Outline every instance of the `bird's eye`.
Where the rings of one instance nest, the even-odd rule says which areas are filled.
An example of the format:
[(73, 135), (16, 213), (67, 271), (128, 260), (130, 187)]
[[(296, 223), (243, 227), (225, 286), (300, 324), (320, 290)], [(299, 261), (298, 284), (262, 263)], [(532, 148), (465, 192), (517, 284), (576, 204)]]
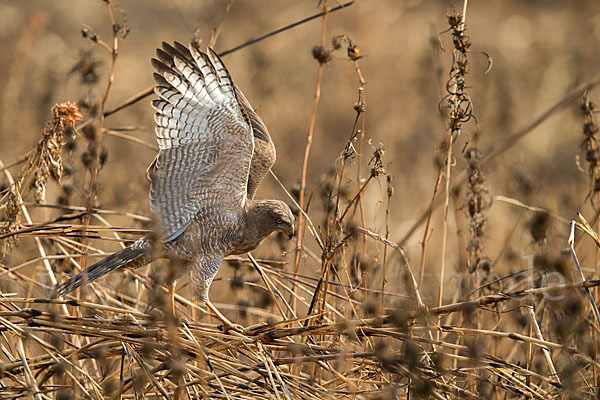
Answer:
[(278, 224), (282, 224), (284, 223), (283, 219), (279, 218), (276, 220), (277, 225)]

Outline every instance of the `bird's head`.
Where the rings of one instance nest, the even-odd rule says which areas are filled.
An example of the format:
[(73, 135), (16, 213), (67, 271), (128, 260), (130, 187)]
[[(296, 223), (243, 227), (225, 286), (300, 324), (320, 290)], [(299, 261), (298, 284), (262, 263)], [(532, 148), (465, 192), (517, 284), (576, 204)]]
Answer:
[(281, 201), (274, 201), (271, 210), (270, 214), (275, 230), (280, 231), (287, 235), (289, 240), (291, 240), (295, 233), (295, 219), (289, 206), (285, 203)]
[(282, 201), (276, 200), (263, 200), (258, 202), (257, 206), (255, 209), (260, 216), (261, 224), (267, 231), (280, 231), (287, 235), (290, 240), (293, 237), (295, 232), (295, 219), (289, 206)]
[(290, 240), (295, 235), (295, 219), (289, 206), (282, 201), (276, 200), (253, 200), (249, 202), (247, 212), (247, 223), (250, 229), (256, 231), (261, 240), (274, 231), (279, 231), (287, 235)]

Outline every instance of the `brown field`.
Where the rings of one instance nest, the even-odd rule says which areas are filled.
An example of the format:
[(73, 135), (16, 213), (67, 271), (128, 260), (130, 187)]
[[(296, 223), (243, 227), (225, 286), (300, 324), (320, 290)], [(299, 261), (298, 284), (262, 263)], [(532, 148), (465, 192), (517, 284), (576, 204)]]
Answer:
[[(136, 270), (119, 270), (62, 300), (49, 300), (54, 285), (152, 230), (146, 169), (156, 155), (152, 95), (131, 103), (130, 98), (153, 86), (151, 60), (162, 41), (211, 45), (218, 53), (324, 10), (317, 0), (157, 1), (0, 1), (0, 170), (0, 398), (335, 399), (435, 399), (596, 398), (600, 395), (598, 281), (600, 257), (600, 156), (596, 120), (600, 78), (600, 3), (596, 1), (469, 1), (462, 31), (463, 1), (362, 0), (223, 56), (231, 75), (264, 120), (277, 147), (277, 163), (260, 187), (257, 197), (282, 199), (292, 206), (304, 189), (302, 206), (308, 216), (292, 241), (273, 234), (254, 253), (258, 268), (243, 255), (224, 262), (211, 288), (211, 299), (227, 317), (247, 328), (243, 333), (219, 330), (217, 319), (193, 301), (187, 277), (177, 285), (176, 318), (172, 318), (167, 289), (161, 282), (167, 260)], [(53, 106), (69, 101), (77, 104), (82, 116), (72, 123), (52, 115)], [(321, 64), (312, 54), (323, 39), (332, 57)], [(303, 163), (309, 135), (312, 139), (307, 165)], [(327, 0), (329, 9), (342, 4)]]

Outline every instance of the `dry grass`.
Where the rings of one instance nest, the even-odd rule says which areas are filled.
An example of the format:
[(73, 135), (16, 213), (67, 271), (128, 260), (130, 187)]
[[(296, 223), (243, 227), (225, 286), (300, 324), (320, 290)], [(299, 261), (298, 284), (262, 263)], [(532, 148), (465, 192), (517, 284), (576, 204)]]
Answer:
[[(347, 399), (380, 398), (566, 399), (595, 398), (599, 395), (598, 330), (598, 265), (600, 258), (600, 159), (596, 124), (600, 31), (595, 27), (581, 34), (573, 28), (594, 27), (600, 19), (600, 7), (590, 0), (549, 6), (507, 1), (503, 6), (462, 1), (448, 8), (435, 2), (361, 2), (301, 23), (230, 54), (226, 60), (234, 77), (264, 117), (277, 145), (279, 160), (260, 191), (295, 205), (299, 221), (297, 242), (275, 236), (261, 246), (254, 257), (230, 257), (221, 267), (210, 296), (227, 316), (246, 327), (244, 333), (222, 331), (202, 307), (192, 302), (188, 280), (178, 283), (175, 319), (171, 314), (167, 288), (162, 284), (166, 261), (141, 269), (116, 272), (63, 300), (48, 300), (55, 283), (151, 231), (143, 172), (156, 150), (147, 100), (151, 78), (148, 52), (163, 40), (202, 40), (222, 50), (338, 4), (331, 2), (249, 4), (240, 0), (210, 4), (178, 2), (174, 14), (166, 5), (150, 2), (144, 11), (127, 2), (94, 2), (68, 10), (60, 4), (0, 5), (15, 22), (0, 30), (0, 39), (8, 54), (0, 101), (1, 152), (0, 235), (5, 252), (0, 267), (0, 398), (99, 398)], [(204, 17), (198, 32), (189, 26), (191, 15)], [(83, 25), (83, 39), (62, 28)], [(48, 73), (32, 73), (31, 58)], [(48, 55), (66, 49), (58, 62)], [(142, 26), (156, 22), (146, 36)], [(567, 77), (576, 64), (577, 78)], [(550, 21), (552, 30), (536, 27)], [(68, 24), (54, 22), (61, 15)]]

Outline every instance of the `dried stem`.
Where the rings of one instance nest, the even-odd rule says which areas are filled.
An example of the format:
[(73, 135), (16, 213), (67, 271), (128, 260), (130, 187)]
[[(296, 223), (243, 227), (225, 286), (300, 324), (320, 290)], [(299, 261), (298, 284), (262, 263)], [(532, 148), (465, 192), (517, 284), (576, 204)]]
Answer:
[[(324, 65), (320, 60), (318, 67), (313, 105), (306, 141), (302, 167), (301, 178), (299, 193), (299, 207), (304, 210), (305, 202), (305, 194), (308, 160), (312, 144), (316, 115), (320, 97), (321, 83)], [(294, 272), (297, 274), (303, 249), (304, 233), (304, 216), (301, 212), (298, 216), (297, 229), (297, 239), (296, 252), (294, 266)], [(326, 2), (323, 7), (321, 31), (321, 47), (325, 48), (326, 22), (327, 22), (328, 8)], [(296, 303), (294, 298), (292, 304), (293, 309), (296, 310)]]

